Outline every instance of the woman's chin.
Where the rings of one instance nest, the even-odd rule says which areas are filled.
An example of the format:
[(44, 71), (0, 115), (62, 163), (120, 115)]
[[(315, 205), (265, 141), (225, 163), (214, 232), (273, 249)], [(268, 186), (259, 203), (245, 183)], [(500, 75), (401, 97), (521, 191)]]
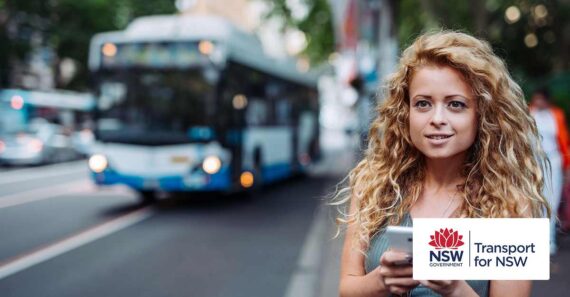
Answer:
[(435, 160), (444, 160), (452, 158), (458, 155), (460, 153), (456, 152), (455, 153), (453, 152), (443, 151), (435, 152), (432, 151), (428, 152), (424, 152), (424, 156), (428, 159)]

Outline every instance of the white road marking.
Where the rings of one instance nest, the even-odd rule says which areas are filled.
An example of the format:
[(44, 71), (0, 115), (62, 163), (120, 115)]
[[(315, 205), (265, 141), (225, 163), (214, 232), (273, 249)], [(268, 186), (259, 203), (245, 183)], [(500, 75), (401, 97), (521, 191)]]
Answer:
[(0, 196), (0, 209), (19, 205), (42, 200), (59, 197), (59, 196), (72, 194), (86, 192), (95, 192), (95, 187), (90, 180), (84, 179), (75, 182), (55, 185), (55, 186), (44, 187), (32, 190), (19, 192), (2, 196)]
[(38, 264), (56, 257), (67, 252), (85, 245), (138, 223), (150, 217), (155, 213), (152, 207), (148, 206), (102, 224), (82, 232), (33, 252), (8, 261), (0, 265), (0, 280), (21, 271)]
[(4, 185), (8, 184), (28, 181), (36, 179), (61, 176), (77, 173), (88, 173), (86, 160), (76, 161), (76, 162), (52, 165), (41, 167), (30, 168), (13, 170), (5, 172), (0, 172), (0, 185)]

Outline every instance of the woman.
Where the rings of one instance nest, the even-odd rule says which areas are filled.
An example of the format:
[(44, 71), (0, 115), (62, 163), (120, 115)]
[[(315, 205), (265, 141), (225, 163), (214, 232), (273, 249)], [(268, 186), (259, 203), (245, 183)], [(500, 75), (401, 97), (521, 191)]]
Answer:
[(411, 262), (410, 256), (387, 249), (387, 242), (383, 234), (387, 225), (412, 225), (413, 218), (445, 217), (490, 218), (523, 217), (543, 217), (550, 209), (541, 194), (543, 181), (542, 168), (544, 157), (539, 148), (537, 129), (525, 103), (521, 89), (510, 76), (502, 60), (497, 57), (487, 43), (465, 34), (453, 32), (438, 32), (421, 36), (403, 52), (398, 70), (388, 79), (385, 100), (378, 108), (378, 116), (372, 124), (369, 135), (369, 145), (364, 158), (349, 174), (349, 186), (337, 194), (337, 204), (344, 205), (350, 203), (350, 211), (338, 219), (347, 226), (341, 265), (340, 296), (384, 296), (406, 293), (416, 296), (528, 296), (531, 289), (531, 281), (416, 281), (412, 279), (412, 265), (393, 265), (404, 260)]
[(555, 216), (558, 212), (558, 208), (561, 200), (563, 185), (563, 170), (568, 171), (570, 167), (569, 135), (566, 126), (566, 121), (563, 110), (551, 104), (549, 91), (546, 89), (539, 89), (532, 94), (530, 107), (531, 113), (536, 122), (539, 133), (541, 136), (541, 144), (551, 166), (551, 184), (547, 184), (544, 189), (544, 195), (548, 201), (552, 211), (550, 231), (550, 251), (553, 256), (556, 252), (557, 248), (556, 239), (556, 220)]

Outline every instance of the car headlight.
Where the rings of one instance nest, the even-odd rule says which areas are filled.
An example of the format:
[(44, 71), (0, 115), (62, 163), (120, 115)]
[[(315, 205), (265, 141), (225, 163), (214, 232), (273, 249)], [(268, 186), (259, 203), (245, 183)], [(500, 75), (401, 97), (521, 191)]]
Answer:
[(89, 159), (89, 166), (92, 171), (96, 173), (100, 173), (104, 171), (108, 166), (108, 162), (106, 157), (105, 156), (100, 154), (92, 155)]
[(206, 173), (210, 174), (214, 174), (218, 172), (221, 168), (221, 161), (219, 157), (215, 156), (209, 156), (204, 159), (204, 160), (202, 164), (202, 168)]
[(32, 152), (37, 153), (42, 151), (43, 147), (43, 142), (37, 139), (33, 139), (28, 143), (28, 147)]

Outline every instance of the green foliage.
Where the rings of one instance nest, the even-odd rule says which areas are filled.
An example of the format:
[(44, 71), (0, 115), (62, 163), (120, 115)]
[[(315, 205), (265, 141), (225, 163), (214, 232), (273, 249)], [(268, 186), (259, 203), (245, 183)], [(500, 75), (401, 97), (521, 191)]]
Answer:
[(307, 56), (313, 66), (327, 60), (329, 56), (335, 49), (334, 28), (332, 12), (327, 0), (305, 0), (304, 2), (308, 9), (308, 14), (303, 20), (297, 20), (293, 17), (291, 9), (287, 5), (285, 0), (265, 0), (271, 5), (271, 9), (266, 17), (277, 17), (283, 19), (283, 31), (287, 28), (295, 28), (305, 33), (307, 40), (307, 46), (301, 54)]
[[(500, 56), (505, 59), (516, 78), (523, 81), (534, 81), (542, 79), (549, 75), (566, 71), (570, 68), (570, 17), (570, 6), (568, 0), (482, 0), (460, 1), (426, 0), (400, 0), (397, 12), (397, 21), (398, 35), (401, 48), (406, 47), (416, 36), (425, 31), (436, 29), (449, 29), (458, 30), (470, 33), (488, 40)], [(535, 21), (532, 8), (540, 4), (544, 5), (548, 11), (548, 16), (545, 23), (540, 24)], [(520, 19), (511, 25), (505, 21), (505, 12), (507, 8), (513, 5), (517, 6), (521, 13)], [(538, 38), (537, 46), (530, 48), (526, 46), (524, 40), (528, 33), (534, 33)]]
[[(0, 85), (6, 87), (8, 80), (10, 61), (23, 61), (33, 48), (31, 44), (39, 42), (41, 46), (53, 48), (58, 58), (70, 58), (78, 62), (80, 69), (77, 75), (67, 88), (78, 89), (85, 89), (87, 85), (87, 62), (89, 42), (94, 33), (122, 29), (135, 17), (154, 14), (170, 14), (175, 12), (174, 0), (155, 0), (151, 1), (127, 0), (31, 0), (10, 1), (0, 0), (0, 15), (8, 15), (4, 21), (0, 18), (0, 63), (1, 75)], [(9, 32), (8, 27), (11, 27), (13, 32)], [(57, 58), (53, 63), (58, 63)]]
[(307, 18), (298, 24), (299, 29), (305, 33), (308, 38), (308, 43), (304, 52), (308, 57), (312, 64), (318, 64), (326, 60), (334, 50), (335, 45), (333, 24), (332, 13), (326, 0), (315, 0), (311, 5)]
[[(80, 62), (80, 65), (86, 66), (88, 57), (88, 47), (91, 37), (95, 34), (99, 32), (122, 29), (133, 19), (140, 16), (156, 14), (170, 14), (175, 11), (174, 0), (156, 0), (152, 1), (118, 0), (113, 1), (105, 0), (84, 0), (80, 1), (72, 0), (58, 0), (58, 6), (54, 9), (58, 18), (53, 24), (53, 28), (51, 44), (56, 50), (59, 57), (69, 57)], [(84, 87), (87, 80), (87, 70), (83, 67), (72, 83), (71, 88)]]
[(85, 0), (81, 1), (65, 0), (59, 0), (55, 18), (52, 24), (49, 36), (49, 45), (54, 48), (58, 57), (64, 57), (71, 58), (79, 62), (79, 70), (76, 76), (67, 87), (76, 88), (82, 88), (86, 87), (87, 77), (88, 73), (86, 68), (88, 56), (88, 48), (91, 37), (96, 33), (104, 31), (114, 30), (119, 29), (115, 22), (116, 14), (115, 16), (116, 6), (110, 5), (110, 1), (98, 0)]
[(266, 16), (266, 18), (276, 17), (280, 18), (284, 21), (284, 25), (283, 30), (287, 27), (296, 27), (297, 25), (292, 16), (292, 13), (286, 3), (286, 0), (265, 0), (272, 7)]

